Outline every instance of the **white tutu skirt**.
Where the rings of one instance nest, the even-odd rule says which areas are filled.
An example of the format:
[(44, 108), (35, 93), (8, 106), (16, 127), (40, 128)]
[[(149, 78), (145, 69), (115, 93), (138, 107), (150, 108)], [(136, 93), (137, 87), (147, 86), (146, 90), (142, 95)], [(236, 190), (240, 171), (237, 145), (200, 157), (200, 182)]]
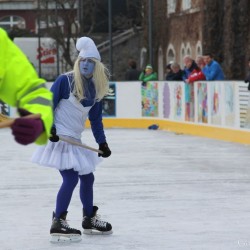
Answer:
[[(79, 173), (79, 175), (85, 175), (95, 171), (96, 165), (101, 162), (100, 156), (99, 158), (97, 153), (92, 151), (63, 141), (53, 142), (49, 141), (46, 145), (42, 146), (38, 146), (33, 155), (31, 161), (40, 165), (54, 168), (60, 170), (64, 170), (73, 169)], [(71, 137), (64, 137), (81, 143), (81, 141)]]

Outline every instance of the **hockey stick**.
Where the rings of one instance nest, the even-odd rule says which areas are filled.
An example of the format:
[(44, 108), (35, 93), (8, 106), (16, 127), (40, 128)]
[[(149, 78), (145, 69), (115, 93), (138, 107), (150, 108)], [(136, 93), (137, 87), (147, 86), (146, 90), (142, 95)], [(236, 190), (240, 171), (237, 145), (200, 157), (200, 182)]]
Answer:
[[(0, 128), (5, 128), (9, 127), (14, 123), (15, 119), (16, 118), (11, 118), (2, 114), (0, 114)], [(23, 118), (39, 118), (42, 116), (39, 114), (31, 114), (29, 115), (21, 117)]]
[[(59, 137), (59, 140), (69, 143), (74, 145), (79, 146), (83, 148), (91, 150), (98, 153), (103, 154), (103, 151), (96, 149), (80, 143), (72, 140), (61, 137)], [(5, 128), (9, 127), (14, 123), (15, 119), (4, 115), (0, 114), (0, 128)], [(42, 116), (39, 114), (33, 114), (25, 116), (22, 118), (39, 118)]]
[(66, 142), (70, 144), (72, 144), (83, 148), (88, 149), (92, 151), (97, 152), (101, 154), (103, 154), (103, 151), (102, 151), (98, 149), (93, 148), (78, 142), (62, 137), (59, 136), (59, 140)]

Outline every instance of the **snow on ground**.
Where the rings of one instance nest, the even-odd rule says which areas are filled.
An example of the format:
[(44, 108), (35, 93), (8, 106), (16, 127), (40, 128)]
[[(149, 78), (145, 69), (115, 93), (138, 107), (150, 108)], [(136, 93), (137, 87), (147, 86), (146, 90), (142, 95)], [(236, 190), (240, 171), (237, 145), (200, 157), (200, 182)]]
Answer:
[[(0, 183), (0, 250), (54, 250), (58, 249), (69, 250), (82, 249), (105, 250), (164, 250), (173, 249), (184, 250), (188, 249), (213, 250), (250, 249), (250, 147), (243, 145), (184, 135), (178, 135), (164, 131), (124, 129), (110, 129), (106, 130), (109, 145), (112, 150), (112, 157), (104, 160), (95, 173), (95, 190), (94, 199), (101, 216), (113, 225), (113, 235), (105, 236), (95, 236), (83, 235), (81, 242), (67, 245), (50, 244), (49, 239), (49, 230), (57, 192), (61, 183), (61, 178), (56, 170), (36, 165), (30, 162), (30, 158), (35, 149), (36, 145), (22, 146), (14, 142), (10, 130), (3, 128), (0, 132), (0, 166), (1, 170)], [(68, 217), (70, 226), (81, 229), (82, 209), (78, 194), (80, 186), (77, 186), (69, 210)], [(90, 130), (86, 130), (83, 134), (87, 144), (93, 147), (97, 147), (94, 141)]]

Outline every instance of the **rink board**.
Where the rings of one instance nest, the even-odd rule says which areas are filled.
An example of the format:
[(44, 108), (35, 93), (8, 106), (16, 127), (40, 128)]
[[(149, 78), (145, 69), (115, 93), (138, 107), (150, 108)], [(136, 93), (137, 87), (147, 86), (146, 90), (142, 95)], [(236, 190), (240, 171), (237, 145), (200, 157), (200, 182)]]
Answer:
[[(171, 131), (176, 133), (193, 135), (198, 136), (210, 138), (217, 139), (225, 141), (240, 143), (245, 144), (250, 144), (250, 132), (247, 130), (241, 129), (225, 128), (213, 126), (201, 125), (196, 124), (192, 123), (188, 123), (176, 122), (167, 120), (147, 119), (121, 119), (103, 118), (104, 128), (136, 128), (147, 129), (149, 125), (155, 124), (159, 125), (159, 129), (164, 130)], [(87, 122), (86, 127), (89, 127), (89, 122)]]
[(183, 82), (174, 82), (157, 81), (144, 84), (140, 82), (115, 82), (111, 83), (113, 96), (113, 103), (104, 101), (105, 107), (108, 111), (108, 105), (109, 103), (112, 111), (104, 113), (109, 115), (104, 116), (104, 124), (106, 128), (118, 127), (123, 128), (146, 128), (153, 124), (158, 124), (160, 129), (181, 133), (206, 137), (245, 144), (250, 144), (250, 131), (240, 127), (239, 89), (239, 82), (235, 81), (201, 82), (196, 82), (192, 85), (188, 85)]
[[(240, 119), (241, 117), (239, 88), (241, 82), (234, 81), (202, 82), (196, 82), (191, 85), (186, 84), (183, 82), (173, 82), (159, 81), (144, 83), (136, 81), (137, 82), (110, 82), (110, 86), (109, 95), (104, 98), (103, 103), (103, 118), (105, 127), (110, 128), (114, 127), (127, 128), (146, 128), (153, 124), (158, 124), (160, 129), (181, 133), (200, 136), (245, 144), (250, 144), (250, 130), (242, 128)], [(9, 108), (9, 116), (15, 116), (15, 109)], [(47, 83), (49, 89), (52, 83)], [(89, 127), (89, 121), (86, 126)]]

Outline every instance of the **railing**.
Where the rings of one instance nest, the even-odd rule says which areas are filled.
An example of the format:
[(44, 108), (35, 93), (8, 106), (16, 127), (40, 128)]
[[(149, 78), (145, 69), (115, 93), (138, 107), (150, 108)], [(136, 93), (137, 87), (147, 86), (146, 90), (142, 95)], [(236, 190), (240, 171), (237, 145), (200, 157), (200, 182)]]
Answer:
[[(140, 27), (136, 27), (127, 30), (117, 35), (112, 37), (112, 45), (115, 46), (120, 44), (127, 40), (137, 34), (135, 33), (141, 29)], [(108, 50), (110, 45), (110, 40), (107, 40), (107, 41), (100, 43), (97, 47), (100, 52), (104, 52)]]

